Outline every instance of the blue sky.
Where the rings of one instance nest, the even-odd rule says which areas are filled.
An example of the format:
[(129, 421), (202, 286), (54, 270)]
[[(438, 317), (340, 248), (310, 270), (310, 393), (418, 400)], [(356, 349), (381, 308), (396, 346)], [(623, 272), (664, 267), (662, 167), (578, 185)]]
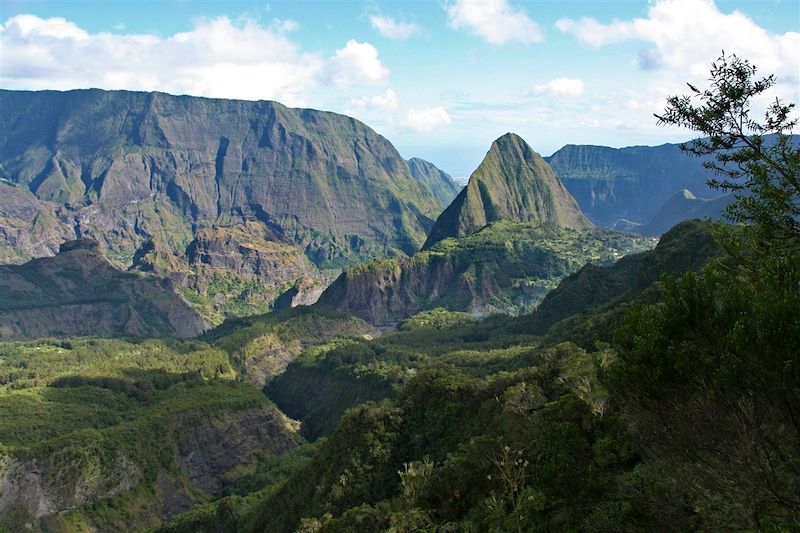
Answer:
[(752, 59), (764, 71), (780, 76), (775, 95), (798, 102), (800, 57), (800, 1), (721, 1), (704, 0), (516, 2), (512, 0), (372, 1), (217, 2), (205, 1), (0, 1), (0, 87), (18, 89), (123, 88), (217, 97), (278, 100), (287, 104), (336, 111), (359, 117), (391, 140), (405, 157), (422, 156), (456, 176), (467, 176), (483, 156), (492, 140), (507, 131), (517, 132), (545, 156), (567, 143), (619, 146), (683, 141), (689, 133), (656, 126), (652, 113), (662, 108), (665, 97), (681, 90), (687, 80), (702, 84), (709, 63), (724, 49)]

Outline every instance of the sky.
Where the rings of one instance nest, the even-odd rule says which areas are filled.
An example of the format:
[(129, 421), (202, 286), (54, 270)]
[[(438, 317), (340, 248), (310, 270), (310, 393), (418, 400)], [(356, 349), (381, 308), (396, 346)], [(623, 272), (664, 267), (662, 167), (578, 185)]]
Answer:
[(423, 157), (456, 177), (466, 178), (480, 161), (494, 139), (509, 131), (520, 134), (535, 150), (547, 156), (565, 144), (596, 144), (616, 147), (686, 141), (692, 133), (657, 125), (653, 113), (662, 111), (669, 95), (686, 93), (686, 81), (704, 86), (710, 64), (723, 50), (752, 60), (762, 74), (775, 74), (779, 81), (769, 96), (800, 103), (800, 0), (516, 1), (512, 0), (336, 1), (60, 0), (0, 0), (0, 88), (41, 90), (87, 88), (142, 90), (221, 98), (276, 100), (291, 106), (330, 110), (359, 118), (389, 139), (405, 157)]

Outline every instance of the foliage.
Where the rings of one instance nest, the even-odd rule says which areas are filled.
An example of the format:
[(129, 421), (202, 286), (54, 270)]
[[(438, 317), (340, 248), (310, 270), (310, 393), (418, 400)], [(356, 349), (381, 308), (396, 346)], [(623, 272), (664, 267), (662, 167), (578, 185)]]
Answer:
[[(678, 279), (666, 278), (662, 304), (633, 306), (616, 334), (617, 360), (602, 373), (613, 399), (629, 417), (648, 464), (675, 491), (683, 491), (698, 513), (698, 526), (707, 529), (790, 530), (800, 527), (796, 511), (800, 503), (800, 325), (796, 318), (800, 303), (800, 238), (798, 231), (798, 152), (783, 133), (795, 123), (788, 118), (793, 106), (774, 102), (761, 125), (748, 117), (751, 100), (774, 84), (773, 76), (754, 81), (755, 67), (736, 57), (723, 57), (712, 67), (711, 90), (691, 89), (704, 103), (700, 108), (693, 108), (689, 97), (672, 97), (662, 122), (685, 124), (711, 137), (696, 142), (691, 150), (699, 154), (716, 154), (717, 160), (709, 165), (728, 177), (714, 185), (742, 192), (730, 213), (735, 220), (749, 224), (739, 231), (719, 230), (722, 246), (733, 253), (723, 261)], [(759, 134), (778, 133), (775, 144), (768, 148)]]
[[(690, 84), (691, 95), (669, 97), (665, 114), (656, 116), (661, 124), (672, 124), (687, 127), (706, 136), (684, 146), (688, 152), (700, 156), (715, 155), (704, 164), (723, 178), (709, 181), (710, 186), (738, 193), (736, 202), (726, 210), (732, 221), (753, 224), (759, 231), (764, 232), (764, 244), (796, 246), (800, 235), (800, 149), (793, 142), (789, 134), (798, 121), (792, 115), (795, 103), (784, 104), (777, 98), (767, 109), (762, 123), (751, 117), (750, 110), (754, 100), (767, 91), (777, 82), (774, 75), (756, 79), (757, 68), (745, 59), (724, 54), (711, 66), (710, 88), (702, 90)], [(774, 142), (767, 142), (767, 135), (775, 135)]]

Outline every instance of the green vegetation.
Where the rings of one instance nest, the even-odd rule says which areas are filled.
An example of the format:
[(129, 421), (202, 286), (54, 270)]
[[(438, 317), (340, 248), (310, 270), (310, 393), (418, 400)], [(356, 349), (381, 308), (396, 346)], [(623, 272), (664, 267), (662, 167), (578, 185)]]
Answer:
[(194, 288), (183, 286), (177, 288), (181, 295), (212, 323), (219, 324), (228, 318), (233, 318), (264, 314), (271, 310), (277, 297), (292, 286), (290, 282), (279, 287), (272, 285), (266, 284), (256, 279), (246, 279), (233, 273), (221, 270), (210, 275), (206, 281), (205, 290), (201, 292)]
[[(151, 340), (140, 342), (107, 339), (79, 338), (0, 343), (0, 478), (21, 491), (32, 490), (24, 481), (28, 469), (43, 468), (42, 484), (48, 488), (45, 504), (63, 508), (79, 507), (50, 521), (56, 530), (87, 527), (138, 529), (159, 522), (167, 507), (205, 501), (214, 493), (198, 487), (192, 470), (198, 468), (181, 450), (200, 446), (193, 438), (218, 439), (216, 427), (227, 427), (227, 439), (235, 439), (234, 450), (198, 450), (221, 462), (221, 470), (202, 473), (216, 477), (224, 490), (219, 495), (249, 492), (251, 486), (275, 483), (285, 478), (291, 465), (303, 464), (309, 454), (308, 448), (300, 448), (283, 462), (274, 457), (301, 442), (282, 416), (256, 388), (241, 382), (226, 352), (199, 341)], [(30, 509), (20, 500), (10, 499), (11, 507), (4, 507), (0, 524), (14, 530), (30, 520)], [(238, 420), (252, 420), (265, 428), (252, 435), (244, 425), (237, 429)], [(74, 492), (79, 486), (91, 505), (75, 499)], [(22, 491), (15, 497), (26, 498)]]
[(30, 338), (54, 336), (88, 335), (156, 337), (167, 336), (191, 337), (208, 328), (207, 323), (174, 293), (170, 283), (143, 274), (118, 271), (104, 258), (97, 242), (86, 239), (64, 243), (58, 256), (33, 260), (23, 265), (0, 265), (0, 336), (7, 338)]
[[(324, 435), (313, 457), (277, 489), (255, 494), (238, 512), (225, 514), (223, 504), (207, 508), (207, 519), (191, 516), (177, 518), (159, 531), (653, 531), (732, 530), (791, 531), (800, 528), (797, 511), (800, 500), (800, 323), (800, 258), (796, 253), (799, 234), (753, 219), (754, 225), (734, 228), (716, 226), (717, 246), (709, 237), (708, 225), (689, 222), (676, 227), (658, 248), (605, 268), (591, 266), (565, 280), (534, 315), (514, 318), (496, 316), (481, 320), (439, 309), (408, 319), (397, 331), (373, 340), (345, 339), (309, 350), (266, 388), (266, 392), (297, 413), (307, 432)], [(773, 210), (770, 200), (792, 192), (788, 190), (764, 199), (756, 187), (735, 209), (758, 205)], [(351, 405), (334, 428), (318, 421), (338, 417), (348, 401)], [(557, 340), (558, 336), (579, 336), (582, 346)], [(346, 397), (340, 391), (356, 389), (361, 399)], [(741, 157), (759, 159), (763, 155), (750, 150)], [(793, 180), (769, 182), (789, 189)], [(736, 161), (754, 169), (760, 161)], [(788, 215), (780, 206), (769, 215)], [(589, 343), (605, 336), (611, 343)], [(361, 403), (370, 393), (377, 401)]]
[[(770, 220), (734, 227), (687, 221), (665, 234), (657, 247), (604, 266), (590, 264), (563, 280), (532, 314), (477, 316), (436, 306), (403, 320), (396, 330), (377, 336), (364, 322), (330, 311), (304, 308), (226, 322), (197, 341), (113, 341), (81, 339), (0, 344), (0, 479), (14, 483), (41, 469), (45, 485), (61, 498), (56, 505), (69, 511), (42, 518), (50, 529), (154, 528), (160, 532), (539, 531), (665, 531), (732, 530), (789, 531), (799, 530), (800, 481), (800, 262), (797, 233), (788, 222), (779, 229), (772, 223), (789, 215), (771, 200), (790, 193), (754, 187), (735, 209), (764, 209)], [(468, 258), (461, 272), (476, 286), (497, 281), (513, 258), (529, 257), (535, 265), (513, 264), (515, 271), (554, 273), (565, 264), (631, 243), (615, 232), (549, 230), (500, 222), (464, 239), (442, 241), (420, 257)], [(415, 263), (399, 258), (357, 267), (348, 275), (378, 276), (384, 287)], [(780, 181), (780, 168), (759, 167), (763, 152), (745, 150), (734, 163), (761, 169), (774, 187), (791, 187), (794, 180)], [(7, 528), (17, 528), (28, 519), (21, 504), (5, 508)], [(76, 484), (93, 496), (91, 503), (74, 498)], [(737, 69), (746, 88), (753, 70)], [(162, 520), (195, 503), (187, 513)], [(270, 401), (300, 424), (283, 417)], [(541, 260), (556, 255), (565, 263)], [(800, 157), (790, 149), (786, 161)]]

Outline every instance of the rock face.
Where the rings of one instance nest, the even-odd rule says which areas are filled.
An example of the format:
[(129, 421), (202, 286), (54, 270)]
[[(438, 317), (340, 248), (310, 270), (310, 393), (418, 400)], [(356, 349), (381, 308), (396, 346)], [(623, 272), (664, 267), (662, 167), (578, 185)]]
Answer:
[[(43, 456), (33, 453), (20, 457), (0, 455), (0, 527), (7, 526), (12, 529), (21, 523), (34, 524), (36, 530), (66, 530), (56, 517), (67, 510), (80, 509), (130, 491), (147, 491), (148, 505), (133, 505), (125, 515), (130, 527), (135, 528), (132, 524), (155, 524), (167, 517), (185, 511), (200, 499), (220, 495), (221, 491), (242, 473), (238, 470), (251, 464), (257, 455), (280, 455), (294, 448), (303, 441), (298, 432), (299, 424), (289, 419), (273, 406), (267, 405), (237, 411), (231, 410), (209, 414), (200, 409), (167, 414), (164, 425), (168, 435), (168, 447), (159, 450), (162, 461), (169, 461), (172, 468), (160, 468), (156, 475), (146, 471), (136, 458), (126, 456), (126, 448), (113, 449), (111, 454), (92, 458), (92, 468), (82, 468), (82, 459), (71, 446), (66, 445)], [(112, 530), (108, 524), (100, 524), (99, 530)]]
[(720, 194), (706, 186), (706, 181), (712, 176), (709, 170), (703, 167), (703, 160), (683, 153), (677, 143), (652, 147), (637, 146), (618, 149), (600, 146), (568, 145), (562, 148), (549, 157), (545, 158), (570, 192), (578, 202), (583, 212), (595, 223), (604, 227), (612, 227), (622, 219), (628, 224), (645, 224), (653, 218), (666, 201), (685, 188), (700, 196), (712, 198)]
[(704, 219), (718, 220), (722, 218), (725, 210), (735, 199), (733, 195), (729, 195), (711, 199), (697, 198), (689, 189), (684, 189), (666, 201), (649, 222), (634, 230), (643, 235), (659, 236), (683, 220), (697, 219), (706, 220)]
[(418, 158), (412, 158), (407, 161), (408, 165), (413, 176), (430, 189), (438, 201), (444, 206), (449, 205), (455, 198), (458, 194), (461, 188), (450, 175), (444, 172), (428, 161)]
[[(201, 250), (186, 248), (194, 241), (220, 243), (214, 232), (261, 234), (260, 239), (278, 243), (287, 262), (263, 278), (259, 277), (278, 262), (240, 245), (225, 251), (224, 268), (232, 274), (242, 271), (263, 283), (273, 283), (276, 295), (285, 289), (286, 273), (295, 268), (302, 277), (317, 269), (337, 271), (370, 258), (417, 252), (442, 206), (423, 180), (414, 177), (407, 163), (387, 140), (357, 120), (338, 114), (306, 109), (292, 109), (275, 102), (225, 100), (125, 91), (80, 90), (64, 92), (1, 91), (0, 101), (0, 259), (11, 264), (55, 253), (62, 241), (84, 237), (94, 237), (113, 264), (125, 268), (155, 240), (165, 257), (171, 254), (184, 263), (194, 262)], [(315, 268), (296, 266), (311, 261)]]
[(494, 223), (471, 235), (457, 239), (447, 239), (412, 257), (400, 257), (371, 262), (348, 269), (323, 293), (315, 306), (351, 313), (380, 328), (392, 327), (402, 320), (422, 311), (443, 306), (449, 310), (482, 313), (502, 312), (515, 313), (532, 309), (559, 280), (589, 262), (605, 264), (631, 252), (645, 250), (655, 243), (650, 239), (595, 228), (580, 230), (502, 221)]
[(489, 223), (501, 220), (549, 225), (554, 227), (578, 229), (593, 227), (590, 221), (584, 217), (575, 200), (565, 188), (551, 168), (523, 139), (511, 132), (495, 140), (482, 162), (471, 176), (467, 185), (448, 208), (439, 216), (422, 249), (428, 249), (437, 242), (448, 237), (461, 237), (475, 232)]
[(0, 335), (10, 338), (87, 335), (112, 336), (116, 335), (192, 337), (209, 328), (209, 324), (174, 292), (171, 282), (140, 274), (122, 272), (114, 268), (103, 256), (98, 243), (90, 238), (63, 243), (56, 257), (35, 259), (23, 265), (0, 266)]

